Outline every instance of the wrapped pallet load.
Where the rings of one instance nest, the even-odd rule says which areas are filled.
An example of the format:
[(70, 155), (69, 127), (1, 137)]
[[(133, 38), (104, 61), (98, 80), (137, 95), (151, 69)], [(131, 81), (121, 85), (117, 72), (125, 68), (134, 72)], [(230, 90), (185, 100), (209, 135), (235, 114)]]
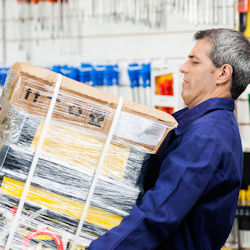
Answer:
[(128, 101), (101, 91), (50, 71), (46, 69), (22, 63), (16, 63), (9, 71), (1, 99), (0, 130), (1, 149), (0, 156), (0, 246), (10, 249), (85, 249), (92, 241), (120, 223), (123, 217), (129, 213), (133, 205), (137, 203), (143, 191), (142, 184), (143, 174), (149, 155), (156, 153), (169, 131), (178, 125), (175, 119), (170, 115), (146, 106)]

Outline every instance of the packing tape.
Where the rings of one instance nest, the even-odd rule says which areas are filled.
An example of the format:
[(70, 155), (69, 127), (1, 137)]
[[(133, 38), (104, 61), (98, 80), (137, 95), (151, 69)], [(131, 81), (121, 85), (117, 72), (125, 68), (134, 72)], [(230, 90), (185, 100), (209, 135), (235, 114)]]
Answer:
[(120, 96), (118, 105), (115, 114), (114, 118), (111, 125), (110, 130), (107, 137), (98, 165), (92, 182), (90, 188), (86, 201), (82, 214), (76, 233), (71, 248), (73, 250), (75, 247), (79, 238), (80, 233), (84, 223), (91, 200), (93, 196), (97, 181), (101, 173), (101, 171), (106, 155), (107, 152), (113, 136), (115, 132), (116, 126), (117, 126), (123, 103), (123, 98), (121, 97)]
[(58, 74), (57, 79), (52, 98), (45, 120), (44, 126), (40, 136), (39, 140), (30, 169), (25, 185), (23, 191), (17, 210), (16, 214), (10, 228), (10, 232), (7, 241), (6, 245), (5, 250), (9, 250), (11, 245), (12, 240), (13, 240), (16, 229), (18, 227), (18, 223), (21, 216), (21, 213), (23, 209), (25, 200), (27, 196), (31, 182), (36, 166), (38, 159), (40, 155), (41, 148), (43, 144), (45, 137), (52, 115), (56, 102), (57, 98), (60, 88), (62, 78), (62, 74)]

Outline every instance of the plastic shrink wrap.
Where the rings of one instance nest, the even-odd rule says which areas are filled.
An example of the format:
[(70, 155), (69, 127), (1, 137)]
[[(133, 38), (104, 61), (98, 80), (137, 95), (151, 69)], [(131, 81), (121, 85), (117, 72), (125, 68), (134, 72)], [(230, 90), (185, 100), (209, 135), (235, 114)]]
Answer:
[(77, 240), (77, 244), (73, 243), (79, 224), (94, 176), (117, 108), (118, 98), (65, 77), (62, 78), (60, 89), (46, 134), (24, 203), (23, 208), (19, 216), (16, 227), (12, 226), (32, 162), (44, 124), (45, 119), (53, 95), (57, 74), (45, 69), (17, 62), (9, 71), (1, 99), (0, 130), (1, 149), (0, 160), (0, 245), (5, 246), (11, 230), (15, 230), (10, 246), (11, 249), (71, 249), (72, 243), (75, 249), (85, 249), (92, 241), (120, 223), (123, 217), (128, 214), (142, 192), (141, 181), (141, 174), (150, 153), (155, 153), (169, 131), (178, 125), (173, 117), (156, 110), (128, 101), (124, 101), (113, 137), (106, 154), (92, 195)]

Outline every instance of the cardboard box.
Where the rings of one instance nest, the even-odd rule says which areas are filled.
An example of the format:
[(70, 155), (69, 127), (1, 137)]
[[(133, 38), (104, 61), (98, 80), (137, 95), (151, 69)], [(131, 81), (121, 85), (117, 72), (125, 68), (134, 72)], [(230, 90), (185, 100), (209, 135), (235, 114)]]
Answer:
[[(71, 123), (78, 124), (87, 128), (103, 134), (107, 134), (109, 130), (114, 113), (111, 109), (115, 110), (118, 104), (119, 97), (110, 94), (63, 76), (59, 95), (53, 116), (58, 119), (65, 120)], [(11, 69), (9, 73), (5, 84), (10, 87), (9, 97), (10, 103), (19, 107), (32, 114), (46, 115), (53, 91), (54, 86), (57, 78), (57, 74), (49, 70), (24, 63), (16, 63)], [(177, 126), (176, 120), (170, 115), (159, 110), (126, 100), (124, 100), (122, 110), (129, 118), (135, 114), (137, 118), (134, 121), (134, 126), (126, 123), (126, 117), (120, 117), (121, 121), (119, 127), (122, 123), (126, 124), (126, 133), (122, 132), (118, 133), (119, 140), (144, 147), (148, 152), (155, 153), (170, 130)], [(159, 133), (158, 138), (149, 133), (144, 136), (153, 136), (150, 144), (150, 138), (147, 144), (143, 143), (136, 135), (138, 128), (146, 121), (143, 118), (149, 119), (151, 121), (158, 121), (157, 128), (151, 131), (154, 135)], [(167, 125), (166, 129), (160, 126), (161, 123)], [(36, 85), (37, 81), (44, 84)], [(147, 131), (139, 131), (140, 134)], [(134, 139), (130, 134), (135, 135)]]

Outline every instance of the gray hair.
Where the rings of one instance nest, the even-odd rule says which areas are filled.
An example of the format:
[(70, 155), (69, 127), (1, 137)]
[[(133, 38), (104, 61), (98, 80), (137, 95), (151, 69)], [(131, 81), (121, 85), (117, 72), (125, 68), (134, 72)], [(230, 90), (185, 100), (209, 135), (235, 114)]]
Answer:
[(212, 43), (213, 47), (209, 54), (210, 59), (217, 68), (225, 64), (231, 65), (233, 69), (232, 80), (230, 91), (233, 99), (237, 99), (240, 94), (245, 90), (247, 86), (250, 82), (250, 41), (241, 33), (237, 31), (230, 29), (218, 28), (220, 29), (211, 29), (198, 31), (193, 37), (197, 40), (202, 39), (206, 39)]

